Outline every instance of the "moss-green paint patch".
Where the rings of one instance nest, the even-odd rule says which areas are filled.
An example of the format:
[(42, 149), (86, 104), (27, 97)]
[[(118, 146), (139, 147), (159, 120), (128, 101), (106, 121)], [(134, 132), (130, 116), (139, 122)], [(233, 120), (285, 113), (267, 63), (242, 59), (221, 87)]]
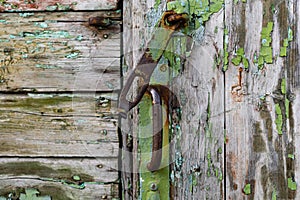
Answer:
[(286, 94), (286, 80), (284, 77), (281, 81), (281, 92), (282, 94)]
[(275, 189), (272, 193), (272, 200), (277, 200), (277, 193)]
[(292, 178), (288, 178), (288, 188), (291, 190), (295, 191), (297, 188), (297, 184)]
[(273, 22), (268, 22), (266, 27), (263, 27), (261, 33), (261, 47), (259, 55), (258, 60), (254, 60), (254, 64), (255, 62), (258, 66), (258, 69), (262, 69), (263, 68), (265, 63), (268, 64), (272, 64), (273, 62), (273, 56), (272, 51), (273, 51), (271, 46), (272, 40), (271, 34), (273, 30)]
[(280, 56), (283, 57), (287, 56), (287, 47), (280, 47)]
[(275, 109), (276, 117), (275, 122), (277, 130), (279, 135), (283, 135), (282, 134), (283, 118), (281, 109), (279, 104), (277, 104), (279, 103), (275, 104)]
[(159, 5), (161, 4), (161, 0), (155, 0), (154, 8), (157, 9), (158, 9)]
[(251, 184), (246, 184), (244, 188), (243, 187), (243, 191), (246, 195), (250, 195), (251, 193)]
[(87, 182), (89, 182), (94, 181), (93, 177), (87, 174), (81, 173), (76, 172), (78, 171), (74, 171), (70, 168), (66, 168), (54, 169), (39, 162), (8, 162), (10, 163), (6, 163), (0, 164), (0, 173), (3, 174), (11, 174), (16, 176), (27, 175), (36, 175), (42, 178), (60, 179), (66, 180), (73, 181), (73, 176), (75, 175), (80, 176), (82, 181)]
[[(139, 133), (138, 148), (140, 163), (140, 168), (139, 166), (140, 174), (140, 179), (139, 183), (140, 189), (140, 199), (143, 200), (150, 199), (146, 197), (155, 196), (150, 186), (154, 183), (157, 187), (160, 192), (160, 199), (168, 199), (169, 195), (169, 167), (168, 162), (169, 164), (169, 152), (168, 148), (162, 148), (162, 157), (161, 166), (162, 168), (154, 172), (150, 172), (147, 168), (147, 163), (151, 160), (152, 154), (152, 137), (153, 133), (152, 122), (151, 118), (153, 117), (151, 111), (152, 103), (151, 99), (149, 95), (144, 95), (139, 107), (140, 116), (139, 121)], [(163, 137), (163, 146), (168, 145), (169, 136), (168, 133), (168, 126), (164, 126), (163, 129), (164, 132)], [(166, 116), (162, 117), (165, 118)]]
[(293, 39), (293, 32), (291, 28), (289, 28), (288, 31), (288, 38), (285, 38), (282, 42), (282, 46), (280, 48), (280, 52), (279, 56), (284, 57), (288, 56), (287, 55), (287, 49), (289, 45), (289, 44)]
[(236, 56), (234, 56), (231, 60), (231, 61), (235, 66), (239, 66), (242, 63), (243, 64), (245, 69), (248, 69), (249, 65), (249, 61), (248, 60), (245, 56), (244, 48), (239, 48), (236, 52)]
[(14, 108), (18, 109), (20, 108), (24, 110), (29, 110), (35, 112), (46, 112), (44, 113), (50, 112), (52, 113), (54, 109), (58, 109), (62, 109), (63, 113), (65, 111), (71, 112), (72, 110), (71, 106), (66, 108), (61, 108), (60, 105), (64, 105), (62, 104), (67, 103), (71, 105), (72, 101), (85, 101), (84, 99), (76, 98), (77, 97), (61, 96), (48, 96), (50, 97), (45, 96), (42, 96), (38, 97), (31, 97), (19, 99), (18, 100), (14, 99), (5, 99), (0, 101), (0, 106), (4, 106), (7, 108)]

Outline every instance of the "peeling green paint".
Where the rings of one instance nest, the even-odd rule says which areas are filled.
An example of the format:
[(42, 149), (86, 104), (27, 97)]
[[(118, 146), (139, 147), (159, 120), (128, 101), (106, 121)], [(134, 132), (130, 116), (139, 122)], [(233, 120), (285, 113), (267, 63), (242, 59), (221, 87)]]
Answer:
[(42, 28), (47, 28), (48, 26), (48, 24), (44, 22), (36, 22), (35, 21), (34, 26)]
[(277, 130), (279, 135), (283, 135), (282, 134), (283, 118), (281, 109), (279, 104), (277, 104), (279, 103), (275, 104), (275, 109), (276, 117), (275, 122)]
[[(168, 10), (174, 10), (178, 13), (188, 13), (190, 17), (194, 16), (195, 18), (191, 21), (196, 21), (200, 24), (199, 25), (204, 23), (204, 22), (208, 21), (211, 15), (218, 12), (223, 8), (224, 4), (224, 0), (210, 0), (212, 1), (204, 0), (189, 0), (191, 1), (183, 0), (176, 0), (178, 1), (174, 1), (168, 2), (167, 7)], [(197, 29), (200, 28), (198, 27), (200, 26), (193, 27)]]
[(288, 154), (288, 158), (291, 158), (293, 161), (295, 159), (295, 155), (293, 154)]
[(72, 37), (68, 31), (55, 31), (46, 30), (42, 31), (28, 32), (22, 32), (18, 35), (14, 35), (19, 37), (36, 38), (68, 38), (72, 38)]
[(245, 69), (248, 69), (249, 65), (249, 61), (248, 60), (245, 56), (245, 53), (243, 48), (239, 48), (236, 53), (236, 56), (231, 59), (231, 61), (235, 66), (239, 66), (242, 63), (243, 64)]
[(75, 40), (80, 41), (82, 41), (84, 37), (82, 35), (78, 35), (75, 39)]
[(26, 12), (28, 13), (19, 13), (19, 16), (22, 17), (27, 18), (31, 16), (34, 16), (34, 13), (30, 13)]
[(294, 182), (292, 178), (288, 178), (288, 188), (291, 190), (295, 191), (297, 188), (297, 183), (295, 181)]
[(77, 51), (73, 52), (72, 52), (66, 55), (65, 57), (69, 59), (74, 59), (78, 58), (79, 54), (79, 52)]
[(282, 43), (282, 47), (280, 47), (280, 52), (279, 56), (284, 57), (288, 56), (287, 55), (287, 49), (289, 45), (289, 41), (290, 43), (293, 39), (293, 32), (291, 28), (289, 28), (288, 31), (288, 38), (284, 39)]
[(161, 4), (161, 0), (155, 0), (154, 8), (157, 9), (158, 9), (159, 5)]
[(286, 80), (284, 77), (281, 81), (281, 92), (282, 94), (286, 94)]
[(277, 194), (276, 190), (273, 190), (272, 195), (272, 200), (277, 200)]
[(272, 51), (273, 51), (271, 46), (272, 40), (271, 34), (273, 30), (273, 22), (268, 22), (267, 26), (262, 28), (261, 35), (261, 47), (259, 55), (257, 62), (254, 59), (254, 64), (255, 62), (258, 66), (258, 69), (261, 70), (264, 66), (265, 62), (267, 64), (272, 64), (273, 62), (273, 55)]
[(246, 195), (252, 194), (251, 193), (251, 184), (246, 184), (243, 190)]
[(40, 192), (38, 190), (34, 189), (25, 189), (25, 194), (23, 193), (20, 194), (20, 200), (51, 200), (51, 197), (49, 196), (39, 196)]

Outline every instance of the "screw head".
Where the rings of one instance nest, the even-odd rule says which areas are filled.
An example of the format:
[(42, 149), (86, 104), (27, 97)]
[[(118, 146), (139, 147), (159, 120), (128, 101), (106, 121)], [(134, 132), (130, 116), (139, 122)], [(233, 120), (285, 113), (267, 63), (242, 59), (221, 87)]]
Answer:
[(150, 190), (152, 191), (156, 191), (158, 188), (156, 183), (151, 183), (150, 186)]
[(164, 64), (162, 65), (161, 65), (159, 69), (161, 70), (159, 71), (165, 72), (167, 70), (167, 66), (168, 65)]
[(108, 34), (104, 34), (103, 37), (105, 39), (109, 38), (108, 37)]

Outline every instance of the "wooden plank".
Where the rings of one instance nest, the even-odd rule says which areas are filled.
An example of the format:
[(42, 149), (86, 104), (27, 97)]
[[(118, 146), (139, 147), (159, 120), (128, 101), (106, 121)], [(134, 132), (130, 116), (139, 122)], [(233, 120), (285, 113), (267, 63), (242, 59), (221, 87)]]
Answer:
[[(72, 177), (76, 175), (81, 177), (81, 181), (86, 182), (112, 182), (117, 181), (118, 177), (116, 172), (117, 168), (117, 158), (93, 158), (89, 159), (85, 158), (80, 159), (72, 158), (16, 158), (0, 158), (0, 174), (1, 180), (16, 179), (44, 179), (44, 180), (48, 179), (59, 180), (68, 180), (72, 181)], [(0, 188), (3, 188), (1, 184)]]
[(22, 90), (31, 91), (109, 91), (118, 90), (120, 86), (119, 80), (120, 50), (120, 23), (118, 20), (113, 22), (112, 26), (105, 29), (100, 29), (88, 25), (88, 20), (90, 17), (101, 16), (105, 17), (109, 15), (111, 19), (115, 19), (121, 15), (114, 13), (101, 12), (91, 13), (86, 12), (70, 13), (57, 13), (11, 13), (1, 14), (0, 30), (0, 40), (1, 44), (0, 53), (1, 68), (0, 73), (0, 91)]
[(222, 49), (223, 45), (223, 34), (221, 30), (214, 34), (215, 29), (222, 30), (223, 24), (223, 10), (218, 13), (211, 16), (210, 20), (205, 25), (205, 33), (203, 41), (209, 41), (200, 45), (196, 43), (189, 58), (188, 57), (184, 67), (184, 71), (176, 77), (172, 83), (171, 87), (180, 102), (181, 107), (180, 111), (174, 110), (172, 115), (173, 119), (172, 126), (174, 135), (172, 139), (173, 144), (172, 149), (172, 170), (171, 175), (174, 188), (174, 199), (224, 199), (224, 181), (224, 102), (223, 74), (221, 70), (221, 66), (217, 65), (215, 59), (219, 54), (218, 49)]
[[(83, 200), (106, 199), (114, 199), (118, 198), (118, 193), (117, 184), (95, 185), (97, 184), (87, 184), (84, 189), (75, 189), (69, 186), (58, 183), (48, 183), (44, 181), (36, 180), (28, 179), (30, 180), (22, 179), (14, 179), (12, 180), (2, 180), (3, 189), (0, 190), (1, 197), (8, 198), (10, 194), (15, 194), (16, 197), (23, 194), (24, 195), (26, 194), (26, 190), (30, 189), (38, 192), (37, 197), (43, 197), (48, 199), (67, 200), (78, 199)], [(28, 195), (29, 197), (34, 198)]]
[(116, 102), (108, 98), (114, 99), (116, 95), (99, 96), (97, 97), (93, 94), (84, 96), (48, 95), (32, 95), (31, 96), (21, 95), (5, 95), (0, 98), (0, 103), (1, 107), (0, 111), (1, 142), (1, 155), (4, 156), (58, 156), (67, 157), (76, 156), (99, 157), (116, 157), (118, 153), (117, 124), (117, 116), (112, 114)]
[[(286, 57), (280, 54), (285, 40), (289, 38), (289, 29), (295, 31), (295, 13), (292, 8), (299, 6), (294, 2), (259, 1), (235, 4), (231, 1), (227, 1), (226, 7), (226, 26), (229, 31), (228, 37), (229, 67), (226, 73), (226, 126), (227, 138), (226, 153), (227, 189), (226, 193), (228, 199), (299, 199), (299, 191), (294, 185), (299, 183), (299, 171), (297, 164), (295, 151), (297, 152), (299, 127), (295, 123), (299, 118), (297, 111), (299, 98), (290, 98), (299, 92), (291, 84), (297, 68), (299, 69), (299, 62), (292, 61), (288, 62)], [(249, 69), (245, 68), (245, 64), (241, 63), (234, 64), (238, 48), (244, 48), (244, 55), (249, 61)], [(287, 51), (288, 57), (295, 57), (295, 48), (292, 40), (287, 43)], [(255, 62), (255, 55), (265, 55), (263, 64)], [(269, 47), (265, 42), (270, 38), (272, 39)], [(272, 49), (269, 53), (263, 52), (264, 48)], [(272, 33), (262, 35), (268, 28)], [(270, 5), (274, 5), (274, 10), (270, 9)], [(271, 59), (267, 60), (270, 53)], [(270, 23), (274, 23), (273, 28)]]
[(113, 10), (118, 8), (118, 0), (105, 0), (97, 1), (87, 0), (83, 1), (67, 0), (5, 0), (7, 1), (2, 1), (0, 4), (0, 12), (7, 11), (57, 11), (84, 10)]
[[(224, 80), (220, 65), (215, 63), (215, 58), (222, 55), (218, 50), (223, 48), (223, 12), (221, 11), (212, 16), (205, 26), (205, 36), (197, 41), (190, 57), (182, 68), (183, 72), (179, 73), (171, 66), (169, 70), (171, 74), (179, 75), (171, 81), (169, 88), (180, 102), (181, 108), (170, 112), (172, 119), (172, 134), (170, 138), (170, 148), (171, 152), (170, 169), (170, 184), (174, 187), (170, 191), (170, 199), (224, 199), (224, 147)], [(146, 48), (147, 41), (150, 37), (152, 28), (160, 18), (167, 1), (160, 1), (158, 9), (153, 8), (155, 1), (127, 1), (124, 11), (125, 16), (124, 19), (124, 44), (126, 65), (133, 68), (135, 67), (143, 51), (134, 51), (132, 50)], [(134, 173), (140, 162), (135, 153), (140, 151), (138, 149), (137, 127), (139, 124), (138, 115), (141, 111), (141, 107), (137, 112), (133, 110), (133, 117), (127, 120), (122, 121), (121, 128), (127, 130), (123, 133), (127, 133), (133, 137), (130, 144), (132, 145), (132, 157), (128, 156), (123, 160), (124, 169), (131, 169)], [(127, 188), (124, 192), (125, 199), (135, 199), (140, 198), (145, 194), (139, 190), (139, 182), (145, 181), (135, 173), (132, 177), (127, 171), (123, 173), (123, 181), (125, 185), (132, 182), (132, 188)], [(173, 46), (183, 48), (185, 47), (184, 39), (179, 39), (174, 42)], [(126, 161), (130, 161), (133, 156), (133, 166), (128, 165)], [(134, 92), (138, 87), (138, 83), (132, 86)], [(125, 136), (123, 142), (128, 144), (128, 140)], [(127, 131), (129, 123), (133, 128)], [(168, 191), (164, 190), (159, 193), (167, 193)], [(159, 73), (152, 76), (161, 75)], [(200, 41), (202, 45), (198, 45)]]

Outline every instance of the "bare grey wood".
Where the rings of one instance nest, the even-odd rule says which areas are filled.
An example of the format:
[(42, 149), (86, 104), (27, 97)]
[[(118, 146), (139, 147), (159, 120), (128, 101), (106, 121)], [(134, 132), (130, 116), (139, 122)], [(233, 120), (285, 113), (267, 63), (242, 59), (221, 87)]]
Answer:
[(1, 117), (0, 115), (1, 139), (1, 156), (16, 156), (20, 155), (29, 156), (62, 156), (68, 157), (72, 156), (105, 157), (116, 157), (118, 153), (117, 124), (116, 115), (112, 114), (114, 105), (114, 101), (104, 97), (96, 97), (94, 93), (89, 96), (82, 97), (74, 95), (73, 97), (60, 95), (54, 96), (48, 96), (36, 95), (31, 97), (23, 95), (8, 95), (0, 97), (0, 104), (2, 105), (0, 109)]
[[(225, 4), (226, 16), (225, 24), (229, 32), (228, 46), (229, 60), (233, 59), (238, 48), (244, 48), (246, 57), (250, 63), (248, 71), (242, 63), (236, 66), (231, 63), (226, 74), (226, 105), (226, 135), (228, 140), (226, 147), (226, 173), (227, 199), (299, 199), (299, 188), (295, 189), (294, 184), (299, 184), (299, 173), (297, 157), (299, 128), (298, 119), (299, 89), (294, 87), (295, 77), (300, 64), (294, 58), (299, 56), (298, 41), (291, 41), (287, 48), (287, 57), (280, 55), (280, 49), (283, 44), (283, 40), (289, 37), (288, 30), (292, 28), (294, 37), (298, 34), (295, 24), (299, 17), (297, 13), (299, 5), (296, 1), (253, 1), (235, 4), (231, 0)], [(262, 38), (261, 34), (263, 27), (267, 27), (269, 21), (274, 23), (271, 35), (272, 41), (270, 45), (272, 49), (272, 63), (265, 63), (261, 69), (253, 60), (255, 52), (262, 54)], [(273, 5), (273, 11), (269, 6)]]
[(0, 10), (1, 12), (6, 11), (53, 11), (57, 10), (61, 11), (78, 10), (108, 10), (117, 9), (118, 7), (118, 0), (103, 0), (95, 2), (96, 1), (88, 0), (83, 1), (61, 0), (28, 0), (30, 1), (22, 0), (16, 1), (12, 0), (8, 0), (0, 3)]
[[(1, 44), (0, 53), (1, 68), (0, 73), (0, 89), (3, 91), (21, 90), (32, 91), (112, 91), (120, 89), (119, 71), (120, 59), (120, 27), (119, 14), (113, 12), (109, 13), (105, 12), (87, 13), (89, 12), (63, 13), (57, 13), (52, 13), (13, 13), (1, 14), (0, 30), (0, 42)], [(102, 29), (88, 25), (88, 18), (97, 16), (116, 18), (116, 19), (109, 28)]]
[[(0, 192), (4, 195), (1, 197), (7, 197), (12, 192), (18, 194), (21, 188), (33, 188), (39, 192), (38, 197), (45, 197), (47, 196), (59, 200), (71, 200), (75, 199), (82, 200), (107, 199), (114, 199), (118, 198), (118, 193), (117, 184), (108, 184), (104, 185), (90, 184), (86, 184), (85, 189), (75, 189), (69, 186), (59, 183), (52, 182), (48, 183), (44, 181), (31, 179), (26, 180), (25, 178), (19, 178), (14, 179), (6, 180), (1, 180), (1, 184), (4, 189), (0, 189)], [(25, 190), (20, 193), (25, 195)]]
[[(223, 29), (223, 10), (212, 16), (205, 26), (205, 34), (202, 41), (196, 41), (190, 57), (186, 59), (183, 72), (176, 77), (170, 86), (180, 102), (181, 107), (180, 110), (181, 114), (174, 114), (177, 111), (173, 111), (173, 124), (174, 134), (172, 140), (173, 144), (171, 157), (172, 161), (171, 171), (172, 183), (175, 186), (173, 199), (223, 199), (224, 198), (224, 126), (224, 102), (223, 73), (220, 66), (215, 63), (215, 58), (219, 54), (218, 49), (222, 49), (223, 45), (223, 34), (221, 30)], [(216, 28), (221, 31), (213, 33)]]

